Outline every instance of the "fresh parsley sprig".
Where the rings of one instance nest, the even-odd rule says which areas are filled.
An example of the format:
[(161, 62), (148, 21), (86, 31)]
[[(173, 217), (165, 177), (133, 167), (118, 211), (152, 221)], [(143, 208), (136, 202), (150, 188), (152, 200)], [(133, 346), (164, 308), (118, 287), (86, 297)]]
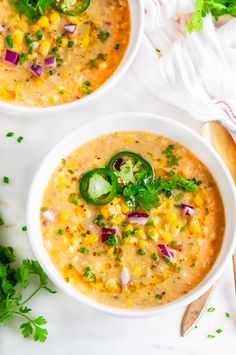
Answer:
[[(18, 267), (12, 266), (15, 261), (15, 255), (12, 247), (5, 247), (0, 245), (0, 324), (5, 324), (15, 316), (19, 316), (25, 319), (27, 321), (20, 325), (21, 332), (24, 337), (27, 338), (32, 336), (35, 341), (45, 342), (47, 338), (48, 332), (44, 326), (47, 322), (45, 318), (41, 316), (34, 318), (29, 315), (32, 310), (25, 305), (29, 302), (31, 298), (37, 294), (42, 289), (44, 289), (51, 293), (57, 292), (48, 287), (48, 278), (38, 261), (26, 259), (22, 261), (22, 264)], [(25, 299), (23, 297), (24, 291), (28, 288), (31, 276), (38, 276), (39, 283), (35, 290)]]

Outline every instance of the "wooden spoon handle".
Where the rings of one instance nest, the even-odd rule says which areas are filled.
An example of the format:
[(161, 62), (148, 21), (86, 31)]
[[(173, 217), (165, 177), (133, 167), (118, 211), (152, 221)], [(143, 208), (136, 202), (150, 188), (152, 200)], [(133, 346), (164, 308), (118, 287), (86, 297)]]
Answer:
[(193, 328), (200, 318), (204, 312), (206, 308), (212, 294), (215, 285), (212, 286), (212, 287), (196, 300), (189, 304), (186, 309), (181, 323), (181, 336), (184, 336), (188, 334)]

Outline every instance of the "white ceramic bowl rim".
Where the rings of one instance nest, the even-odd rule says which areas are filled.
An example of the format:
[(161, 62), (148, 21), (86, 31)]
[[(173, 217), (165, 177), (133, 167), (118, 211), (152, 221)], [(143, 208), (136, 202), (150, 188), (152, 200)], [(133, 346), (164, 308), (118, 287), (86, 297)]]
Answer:
[(127, 0), (129, 1), (131, 16), (131, 33), (130, 40), (127, 51), (123, 59), (117, 69), (109, 79), (100, 87), (90, 95), (86, 96), (79, 100), (64, 104), (55, 106), (43, 107), (27, 107), (18, 105), (14, 105), (0, 100), (0, 109), (6, 112), (17, 114), (30, 114), (33, 119), (35, 114), (38, 118), (38, 114), (42, 114), (42, 119), (46, 113), (61, 112), (65, 110), (69, 110), (78, 108), (105, 93), (114, 86), (130, 67), (137, 53), (141, 43), (144, 25), (144, 5), (142, 0)]
[[(236, 209), (236, 199), (234, 182), (225, 165), (214, 149), (195, 132), (189, 128), (175, 121), (157, 115), (145, 113), (121, 113), (107, 116), (97, 120), (81, 126), (63, 139), (55, 147), (46, 157), (41, 164), (33, 180), (29, 194), (27, 204), (27, 223), (30, 242), (35, 255), (50, 278), (61, 290), (78, 300), (91, 307), (98, 310), (115, 315), (134, 317), (139, 316), (151, 316), (174, 310), (191, 302), (208, 290), (218, 279), (225, 269), (232, 255), (235, 248), (236, 225), (235, 221)], [(205, 163), (208, 168), (213, 174), (221, 191), (226, 213), (226, 230), (223, 245), (220, 253), (212, 269), (199, 285), (186, 295), (168, 304), (154, 308), (139, 310), (130, 310), (115, 308), (99, 303), (94, 300), (87, 297), (67, 283), (59, 273), (53, 264), (43, 244), (40, 225), (40, 210), (43, 193), (52, 174), (60, 163), (62, 157), (65, 157), (82, 144), (101, 135), (117, 131), (130, 131), (128, 130), (145, 131), (166, 136), (186, 146)]]

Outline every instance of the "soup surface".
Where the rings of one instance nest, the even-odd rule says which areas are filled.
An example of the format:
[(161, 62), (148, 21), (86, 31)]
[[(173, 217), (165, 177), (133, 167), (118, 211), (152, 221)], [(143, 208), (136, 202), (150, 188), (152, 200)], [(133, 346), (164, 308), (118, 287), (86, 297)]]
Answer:
[[(130, 32), (130, 14), (127, 0), (91, 0), (88, 9), (79, 15), (75, 16), (68, 16), (50, 7), (46, 10), (45, 14), (36, 21), (18, 11), (11, 5), (9, 0), (0, 0), (0, 100), (19, 105), (31, 107), (40, 106), (52, 106), (72, 102), (90, 94), (110, 78), (119, 65), (126, 51), (128, 45)], [(65, 0), (64, 4), (74, 1)], [(80, 4), (87, 1), (76, 1)]]
[[(80, 147), (67, 157), (62, 157), (62, 162), (51, 178), (42, 201), (41, 216), (44, 244), (53, 262), (65, 280), (81, 292), (101, 303), (122, 308), (146, 308), (168, 303), (183, 296), (199, 284), (212, 267), (220, 251), (225, 228), (224, 209), (220, 193), (212, 176), (204, 164), (200, 161), (185, 147), (162, 136), (141, 132), (130, 131), (115, 133), (100, 137)], [(113, 186), (111, 180), (105, 178), (105, 173), (100, 175), (89, 172), (93, 169), (105, 167), (113, 156), (121, 151), (132, 152), (127, 158), (123, 152), (116, 158), (109, 169), (114, 169), (119, 184), (118, 193), (110, 202), (103, 204), (104, 200), (98, 190), (102, 188), (106, 199), (114, 192), (109, 184)], [(88, 184), (81, 185), (86, 176), (92, 176)], [(144, 159), (135, 161), (136, 153)], [(88, 197), (93, 200), (88, 203)], [(151, 163), (153, 171), (149, 169)]]

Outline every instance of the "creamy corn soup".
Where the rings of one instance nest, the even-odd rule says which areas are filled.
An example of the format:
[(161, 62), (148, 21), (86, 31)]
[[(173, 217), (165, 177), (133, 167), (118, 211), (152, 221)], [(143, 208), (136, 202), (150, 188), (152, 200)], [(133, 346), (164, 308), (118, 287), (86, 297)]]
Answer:
[(204, 164), (185, 147), (162, 136), (141, 132), (130, 131), (115, 133), (100, 137), (80, 147), (67, 157), (62, 157), (61, 163), (50, 179), (42, 201), (41, 216), (42, 232), (45, 247), (53, 262), (63, 278), (80, 292), (102, 303), (116, 307), (142, 309), (168, 303), (181, 297), (198, 285), (210, 270), (220, 251), (225, 228), (224, 209), (219, 191), (213, 177)]
[[(51, 106), (65, 104), (82, 98), (91, 94), (110, 78), (119, 65), (126, 51), (128, 45), (130, 32), (130, 14), (127, 0), (87, 0), (83, 1), (69, 0), (60, 1), (52, 0), (50, 6), (46, 6), (41, 15), (37, 7), (38, 0), (31, 1), (16, 1), (14, 6), (10, 0), (0, 0), (0, 99), (9, 103), (31, 107)], [(32, 3), (35, 5), (30, 6), (26, 4)]]

